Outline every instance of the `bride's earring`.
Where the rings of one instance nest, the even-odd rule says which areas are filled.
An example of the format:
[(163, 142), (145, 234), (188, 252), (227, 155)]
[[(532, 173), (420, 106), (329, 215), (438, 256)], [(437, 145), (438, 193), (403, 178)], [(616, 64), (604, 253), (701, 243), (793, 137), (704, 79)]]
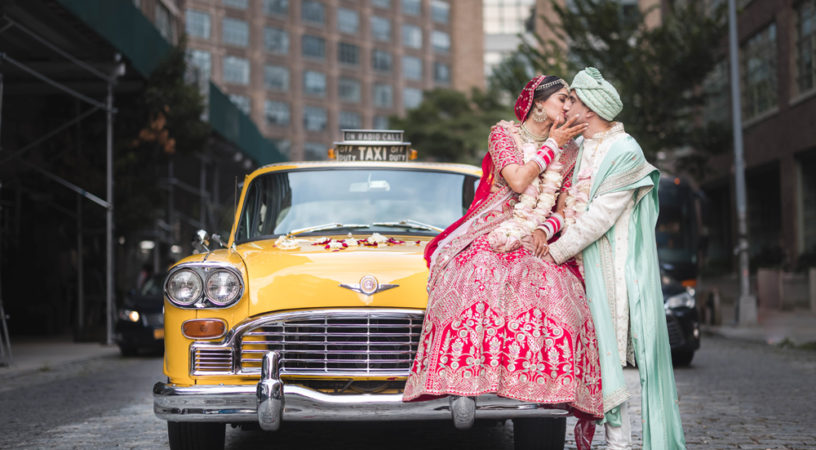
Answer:
[(533, 113), (533, 117), (532, 117), (534, 121), (539, 123), (544, 122), (547, 118), (547, 116), (543, 106), (537, 104)]

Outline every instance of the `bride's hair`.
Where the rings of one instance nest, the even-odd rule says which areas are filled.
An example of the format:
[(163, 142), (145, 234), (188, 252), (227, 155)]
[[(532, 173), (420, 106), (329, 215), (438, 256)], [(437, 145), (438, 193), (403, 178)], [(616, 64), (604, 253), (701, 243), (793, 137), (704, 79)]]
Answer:
[[(551, 95), (565, 87), (566, 83), (557, 76), (551, 75), (542, 80), (533, 97), (533, 103), (547, 100)], [(525, 119), (527, 119), (535, 108), (533, 105), (529, 110)], [(544, 88), (540, 88), (541, 86), (545, 86)]]

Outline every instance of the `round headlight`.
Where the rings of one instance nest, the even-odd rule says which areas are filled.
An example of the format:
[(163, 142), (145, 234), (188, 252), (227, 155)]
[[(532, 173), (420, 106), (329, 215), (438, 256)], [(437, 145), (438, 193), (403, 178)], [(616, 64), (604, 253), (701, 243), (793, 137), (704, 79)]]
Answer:
[(170, 301), (182, 306), (188, 306), (199, 300), (203, 291), (203, 284), (201, 278), (194, 271), (187, 269), (182, 269), (171, 275), (166, 284), (166, 291)]
[(207, 297), (214, 305), (221, 306), (225, 306), (235, 301), (240, 294), (242, 286), (241, 281), (237, 275), (231, 271), (219, 270), (211, 274), (208, 278), (206, 284), (206, 293)]

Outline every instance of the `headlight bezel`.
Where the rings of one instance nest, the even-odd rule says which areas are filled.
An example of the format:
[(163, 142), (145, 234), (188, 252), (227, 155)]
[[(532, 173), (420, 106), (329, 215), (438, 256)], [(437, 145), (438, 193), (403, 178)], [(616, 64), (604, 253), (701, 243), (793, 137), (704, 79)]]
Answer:
[[(164, 293), (169, 302), (176, 307), (183, 309), (222, 309), (231, 307), (238, 303), (243, 297), (245, 290), (245, 282), (242, 273), (233, 266), (225, 263), (203, 262), (195, 262), (193, 263), (185, 263), (174, 267), (169, 271), (164, 283)], [(180, 272), (187, 271), (193, 272), (197, 276), (201, 283), (201, 290), (195, 301), (186, 304), (177, 300), (169, 288), (171, 280)], [(233, 297), (228, 301), (221, 303), (217, 300), (213, 300), (209, 294), (208, 289), (208, 285), (212, 276), (225, 271), (236, 278), (238, 284), (238, 288)]]

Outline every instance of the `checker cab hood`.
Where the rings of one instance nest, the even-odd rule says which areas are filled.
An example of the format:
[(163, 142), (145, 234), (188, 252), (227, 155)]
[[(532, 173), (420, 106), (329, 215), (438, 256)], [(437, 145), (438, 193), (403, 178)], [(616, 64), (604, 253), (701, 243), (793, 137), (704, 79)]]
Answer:
[[(426, 284), (428, 273), (422, 254), (429, 238), (411, 238), (402, 244), (372, 247), (352, 245), (342, 250), (327, 249), (324, 245), (314, 245), (326, 239), (321, 237), (299, 240), (296, 248), (286, 249), (276, 246), (274, 240), (260, 240), (237, 245), (236, 250), (245, 263), (249, 304), (249, 315), (254, 316), (274, 311), (313, 308), (372, 307), (416, 308), (425, 309), (427, 302)], [(369, 295), (347, 288), (360, 284), (362, 277), (374, 276), (381, 288), (389, 284), (394, 286)]]

